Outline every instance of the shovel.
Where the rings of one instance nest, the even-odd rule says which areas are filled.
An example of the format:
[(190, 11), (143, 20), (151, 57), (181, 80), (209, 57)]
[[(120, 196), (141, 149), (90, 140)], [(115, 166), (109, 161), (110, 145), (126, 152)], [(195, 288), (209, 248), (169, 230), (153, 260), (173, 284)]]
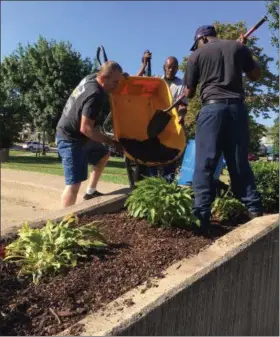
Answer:
[(179, 104), (185, 97), (184, 93), (183, 95), (178, 98), (173, 104), (166, 109), (164, 110), (158, 110), (157, 109), (148, 125), (147, 130), (148, 138), (156, 138), (165, 128), (169, 122), (171, 118), (171, 116), (169, 113), (170, 109), (171, 110)]

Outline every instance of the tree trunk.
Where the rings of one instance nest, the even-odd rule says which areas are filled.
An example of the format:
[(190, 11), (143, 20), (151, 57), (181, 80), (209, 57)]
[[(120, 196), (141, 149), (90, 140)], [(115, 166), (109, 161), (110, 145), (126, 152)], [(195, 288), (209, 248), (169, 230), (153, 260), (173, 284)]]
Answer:
[(43, 146), (42, 155), (46, 155), (45, 146), (45, 130), (43, 130)]
[(7, 162), (9, 158), (9, 148), (1, 148), (0, 151), (0, 162)]

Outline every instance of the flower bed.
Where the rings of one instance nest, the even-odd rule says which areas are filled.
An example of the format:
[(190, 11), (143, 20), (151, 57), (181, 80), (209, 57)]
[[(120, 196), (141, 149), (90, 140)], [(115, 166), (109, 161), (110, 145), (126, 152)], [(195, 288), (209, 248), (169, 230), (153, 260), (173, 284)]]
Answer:
[[(35, 285), (30, 278), (18, 280), (17, 275), (19, 269), (16, 265), (1, 261), (0, 268), (0, 335), (51, 335), (56, 334), (78, 321), (90, 312), (94, 312), (131, 289), (154, 277), (162, 278), (162, 272), (170, 265), (186, 257), (197, 254), (219, 237), (230, 231), (231, 227), (223, 227), (217, 224), (213, 226), (210, 238), (198, 237), (190, 230), (171, 228), (153, 228), (144, 220), (138, 220), (130, 217), (124, 210), (119, 213), (81, 217), (80, 224), (88, 223), (94, 220), (101, 220), (102, 224), (99, 229), (108, 241), (109, 247), (103, 252), (91, 254), (86, 261), (81, 261), (77, 266), (55, 276), (44, 276), (39, 284)], [(127, 303), (128, 307), (134, 303)]]
[[(128, 211), (115, 211), (122, 209), (125, 199), (117, 208), (114, 202), (114, 213), (105, 213), (104, 205), (93, 211), (82, 211), (79, 223), (71, 216), (71, 228), (67, 229), (63, 224), (56, 226), (49, 223), (44, 229), (29, 234), (33, 241), (32, 256), (27, 251), (24, 240), (18, 244), (13, 236), (5, 244), (20, 248), (14, 254), (16, 258), (25, 256), (32, 265), (21, 265), (25, 271), (31, 272), (36, 283), (32, 282), (32, 277), (28, 277), (23, 274), (19, 277), (20, 266), (0, 259), (0, 335), (55, 335), (70, 327), (87, 315), (96, 312), (110, 302), (114, 301), (125, 293), (146, 282), (148, 287), (157, 286), (151, 282), (151, 278), (164, 279), (164, 271), (174, 263), (188, 257), (194, 256), (234, 228), (233, 224), (245, 223), (247, 219), (242, 205), (228, 195), (217, 200), (212, 210), (214, 218), (218, 217), (221, 222), (216, 221), (212, 226), (208, 237), (196, 235), (192, 229), (193, 216), (191, 215), (192, 193), (189, 189), (181, 189), (160, 179), (152, 178), (141, 182), (138, 187), (127, 200)], [(92, 222), (98, 222), (98, 231), (89, 226)], [(125, 301), (123, 306), (132, 306), (134, 301)], [(29, 227), (25, 226), (22, 231), (27, 234)], [(73, 329), (70, 334), (80, 333)], [(36, 269), (39, 263), (42, 268)], [(117, 310), (124, 310), (120, 306)], [(49, 236), (52, 231), (54, 236)], [(78, 325), (73, 326), (76, 330)]]

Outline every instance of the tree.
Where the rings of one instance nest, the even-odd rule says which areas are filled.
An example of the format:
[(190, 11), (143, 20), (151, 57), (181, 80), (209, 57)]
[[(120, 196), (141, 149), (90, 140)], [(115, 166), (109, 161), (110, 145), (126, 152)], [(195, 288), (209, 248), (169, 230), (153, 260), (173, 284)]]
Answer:
[(72, 45), (68, 42), (57, 42), (54, 40), (48, 41), (44, 38), (41, 35), (33, 46), (29, 44), (25, 47), (19, 45), (16, 51), (11, 55), (3, 60), (1, 67), (3, 72), (3, 81), (9, 84), (18, 95), (22, 106), (30, 115), (36, 127), (49, 134), (54, 135), (56, 125), (66, 102), (73, 89), (77, 86), (81, 79), (91, 72), (93, 66), (91, 62), (88, 58), (82, 59), (80, 54), (72, 49)]
[(249, 123), (249, 139), (248, 152), (251, 153), (256, 154), (259, 152), (261, 143), (261, 138), (266, 135), (266, 127), (262, 124), (256, 122), (252, 116), (250, 116)]
[(270, 139), (272, 145), (272, 149), (273, 153), (279, 153), (279, 114), (276, 119), (275, 118), (274, 123), (272, 127), (267, 128), (267, 138)]
[(279, 1), (277, 0), (270, 0), (269, 2), (268, 0), (266, 6), (267, 10), (267, 14), (269, 21), (269, 27), (272, 33), (271, 42), (271, 44), (277, 48), (277, 51), (279, 51), (279, 41), (278, 37), (279, 31)]
[[(248, 42), (248, 46), (252, 52), (253, 55), (260, 65), (262, 72), (260, 80), (256, 82), (252, 82), (244, 75), (244, 87), (246, 99), (246, 103), (251, 116), (258, 117), (261, 115), (265, 118), (269, 118), (268, 111), (272, 111), (276, 112), (278, 109), (278, 86), (279, 76), (274, 75), (269, 69), (269, 65), (274, 59), (265, 54), (260, 46), (258, 46), (258, 37), (251, 37)], [(247, 29), (245, 22), (241, 21), (235, 24), (223, 24), (219, 22), (214, 23), (219, 38), (224, 39), (229, 39), (234, 40), (238, 39), (241, 33), (245, 33)], [(194, 98), (189, 101), (188, 112), (185, 122), (189, 139), (193, 137), (195, 132), (195, 119), (197, 114), (201, 107), (199, 95), (199, 88), (197, 88), (197, 92)], [(188, 59), (188, 57), (185, 57), (180, 67), (181, 71), (185, 71)]]
[(13, 90), (1, 82), (0, 91), (0, 144), (0, 148), (10, 148), (13, 144), (18, 138), (19, 133), (22, 129), (23, 124), (26, 122), (26, 114), (24, 110), (21, 106), (19, 97)]

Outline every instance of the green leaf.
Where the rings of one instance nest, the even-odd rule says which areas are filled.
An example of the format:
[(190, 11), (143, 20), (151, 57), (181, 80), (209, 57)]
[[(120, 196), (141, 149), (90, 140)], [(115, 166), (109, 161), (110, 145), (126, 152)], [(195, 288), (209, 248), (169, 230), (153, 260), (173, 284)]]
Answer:
[(192, 216), (187, 217), (187, 214), (191, 214), (192, 210), (192, 195), (193, 193), (191, 189), (182, 189), (178, 187), (176, 183), (168, 184), (165, 179), (156, 177), (149, 177), (151, 178), (146, 178), (139, 182), (137, 182), (137, 186), (127, 199), (125, 204), (130, 215), (139, 218), (146, 218), (151, 224), (153, 226), (157, 225), (170, 226), (178, 224), (183, 224), (186, 226), (190, 226), (192, 221)]
[(82, 258), (87, 258), (86, 251), (91, 248), (104, 249), (107, 245), (103, 236), (97, 229), (95, 223), (88, 224), (77, 228), (69, 227), (69, 225), (74, 223), (78, 225), (78, 217), (71, 215), (62, 220), (59, 224), (55, 224), (50, 221), (47, 222), (45, 226), (40, 229), (31, 229), (26, 222), (19, 232), (19, 238), (6, 247), (6, 260), (17, 263), (21, 266), (20, 275), (32, 275), (34, 283), (38, 283), (42, 276), (48, 273), (58, 272), (61, 268), (73, 266), (77, 265), (77, 257)]

